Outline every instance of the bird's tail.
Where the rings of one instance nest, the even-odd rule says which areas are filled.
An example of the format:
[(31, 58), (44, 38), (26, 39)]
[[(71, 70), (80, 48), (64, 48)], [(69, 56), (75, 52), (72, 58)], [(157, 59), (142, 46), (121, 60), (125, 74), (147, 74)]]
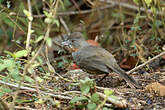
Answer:
[(142, 88), (143, 87), (138, 84), (137, 83), (136, 81), (123, 70), (118, 66), (115, 67), (117, 68), (113, 68), (113, 71), (119, 74), (128, 84), (131, 88), (136, 88), (134, 87), (138, 88)]

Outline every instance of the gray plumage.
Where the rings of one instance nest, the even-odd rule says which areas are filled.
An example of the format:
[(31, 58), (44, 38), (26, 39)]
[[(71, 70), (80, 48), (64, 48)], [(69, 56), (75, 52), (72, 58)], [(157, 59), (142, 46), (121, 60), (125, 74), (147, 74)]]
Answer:
[(133, 87), (141, 88), (141, 86), (137, 84), (135, 80), (130, 76), (126, 74), (126, 72), (119, 67), (115, 59), (111, 53), (110, 53), (106, 50), (100, 47), (93, 46), (87, 43), (83, 38), (81, 33), (77, 32), (73, 33), (68, 37), (69, 45), (75, 49), (77, 49), (77, 51), (76, 52), (72, 52), (72, 55), (75, 62), (82, 70), (88, 72), (88, 73), (97, 74), (108, 74), (113, 71), (119, 74), (119, 76), (125, 80), (129, 85), (130, 87), (135, 88)]

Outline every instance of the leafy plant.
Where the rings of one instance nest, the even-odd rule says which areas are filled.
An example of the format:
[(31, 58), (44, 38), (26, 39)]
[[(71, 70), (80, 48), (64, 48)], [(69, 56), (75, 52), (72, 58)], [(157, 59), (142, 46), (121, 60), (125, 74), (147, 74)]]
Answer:
[(69, 103), (72, 107), (81, 108), (81, 109), (83, 108), (87, 108), (89, 110), (96, 110), (94, 109), (100, 110), (101, 107), (102, 109), (106, 110), (109, 108), (103, 107), (106, 102), (109, 96), (110, 97), (114, 99), (114, 100), (118, 100), (117, 97), (116, 98), (113, 94), (112, 96), (113, 92), (114, 91), (109, 90), (105, 90), (104, 93), (106, 96), (102, 102), (99, 95), (99, 94), (95, 92), (90, 92), (93, 90), (91, 89), (95, 87), (95, 83), (94, 83), (93, 79), (91, 79), (87, 77), (84, 80), (80, 80), (80, 82), (74, 85), (78, 85), (79, 86), (81, 91), (81, 95), (79, 96), (75, 96)]
[[(94, 79), (91, 79), (87, 77), (83, 80), (79, 80), (81, 81), (75, 85), (79, 85), (82, 95), (80, 96), (76, 96), (71, 100), (69, 104), (73, 106), (73, 105), (79, 108), (88, 108), (88, 110), (95, 110), (98, 104), (102, 103), (101, 102), (98, 94), (94, 92), (95, 93), (91, 93), (90, 91), (93, 87), (94, 89), (95, 84), (93, 80)], [(88, 97), (87, 95), (88, 93)]]
[[(0, 61), (0, 72), (4, 73), (2, 72), (7, 73), (3, 71), (7, 71), (8, 75), (9, 76), (5, 77), (5, 81), (7, 79), (13, 78), (11, 79), (18, 81), (23, 80), (23, 76), (21, 74), (22, 69), (23, 71), (23, 67), (20, 61), (20, 58), (24, 56), (27, 56), (27, 51), (25, 50), (20, 50), (22, 51), (14, 52), (14, 53), (7, 51), (4, 52), (8, 54), (10, 54), (5, 58), (1, 58)], [(35, 82), (34, 81), (32, 78), (26, 75), (24, 77), (25, 81), (27, 81), (31, 83)]]

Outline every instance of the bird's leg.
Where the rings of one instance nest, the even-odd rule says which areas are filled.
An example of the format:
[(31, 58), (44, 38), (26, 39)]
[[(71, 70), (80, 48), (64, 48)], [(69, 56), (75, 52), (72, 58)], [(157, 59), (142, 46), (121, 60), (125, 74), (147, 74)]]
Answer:
[(97, 82), (100, 82), (108, 76), (110, 74), (106, 74)]

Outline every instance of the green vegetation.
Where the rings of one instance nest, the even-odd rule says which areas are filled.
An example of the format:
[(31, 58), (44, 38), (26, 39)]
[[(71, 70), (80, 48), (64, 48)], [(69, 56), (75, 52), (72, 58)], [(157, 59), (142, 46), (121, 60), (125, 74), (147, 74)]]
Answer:
[[(156, 107), (148, 105), (145, 99), (150, 99), (147, 93), (146, 98), (140, 98), (144, 96), (133, 95), (138, 91), (133, 90), (129, 93), (130, 88), (125, 92), (126, 84), (124, 84), (118, 79), (120, 83), (115, 85), (116, 78), (111, 83), (106, 84), (106, 80), (101, 83), (94, 80), (101, 77), (88, 78), (86, 74), (82, 77), (84, 73), (78, 70), (76, 71), (72, 60), (71, 56), (68, 51), (62, 47), (61, 43), (67, 34), (78, 31), (82, 32), (85, 38), (94, 40), (113, 54), (123, 69), (130, 70), (139, 65), (144, 63), (151, 58), (165, 51), (164, 47), (165, 45), (165, 13), (164, 1), (154, 0), (135, 0), (131, 1), (127, 0), (120, 3), (115, 0), (103, 1), (105, 0), (0, 0), (0, 98), (0, 109), (4, 110), (8, 109), (12, 110), (17, 109), (33, 110), (42, 109), (50, 110), (59, 109), (78, 110), (76, 109), (101, 110), (110, 110), (114, 108), (122, 108), (137, 109), (142, 108), (153, 109)], [(143, 67), (143, 69), (136, 71), (138, 72), (145, 73), (146, 71), (150, 73), (154, 70), (159, 70), (165, 58), (160, 56), (160, 60), (152, 63), (152, 67), (150, 64)], [(141, 74), (136, 74), (137, 78), (144, 78), (141, 82), (145, 85), (147, 85), (150, 79), (154, 82), (156, 77), (141, 77)], [(120, 96), (126, 99), (128, 103), (120, 103), (119, 96)], [(159, 109), (164, 108), (164, 107), (160, 105)], [(154, 98), (152, 103), (156, 102)], [(117, 88), (120, 88), (118, 93)], [(101, 86), (98, 84), (104, 84)], [(113, 100), (112, 102), (109, 98)]]

